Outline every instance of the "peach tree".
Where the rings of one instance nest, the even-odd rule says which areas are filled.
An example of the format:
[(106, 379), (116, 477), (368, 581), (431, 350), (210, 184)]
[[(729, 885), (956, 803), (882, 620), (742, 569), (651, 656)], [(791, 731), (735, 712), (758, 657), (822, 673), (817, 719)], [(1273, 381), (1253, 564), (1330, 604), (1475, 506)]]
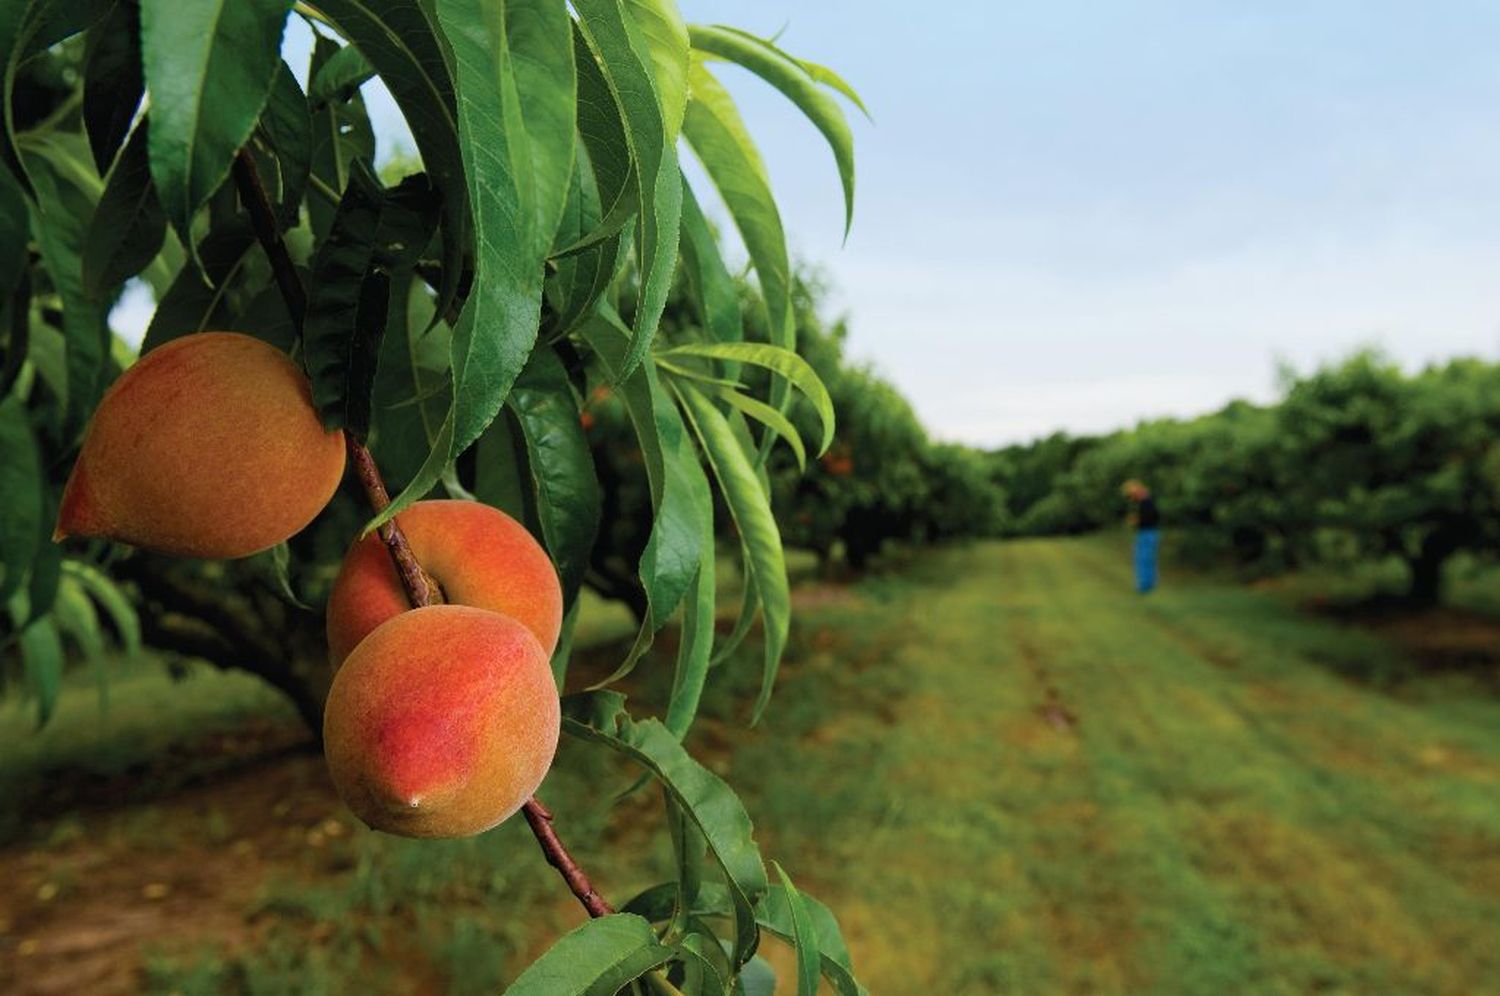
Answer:
[[(769, 992), (756, 946), (767, 931), (795, 946), (797, 992), (861, 993), (833, 915), (763, 860), (742, 802), (682, 746), (713, 663), (760, 623), (762, 682), (749, 716), (765, 711), (788, 633), (791, 600), (765, 463), (776, 443), (817, 455), (834, 433), (828, 393), (795, 348), (791, 269), (782, 222), (754, 141), (716, 69), (737, 63), (789, 98), (827, 138), (852, 211), (852, 139), (839, 98), (859, 101), (837, 74), (734, 27), (687, 25), (671, 0), (10, 0), (0, 5), (5, 127), (0, 138), (0, 580), (7, 673), (24, 680), (44, 720), (58, 693), (65, 637), (91, 651), (101, 642), (100, 609), (116, 635), (254, 670), (288, 691), (313, 723), (332, 670), (308, 623), (347, 544), (362, 532), (382, 555), (407, 608), (368, 637), (459, 597), (458, 580), (427, 569), (402, 521), (434, 496), (502, 508), (541, 544), (559, 600), (550, 687), (565, 689), (578, 596), (606, 503), (581, 420), (584, 400), (602, 389), (621, 400), (647, 477), (652, 521), (635, 569), (646, 604), (640, 631), (609, 681), (561, 697), (561, 732), (633, 761), (660, 789), (678, 874), (635, 898), (604, 898), (569, 854), (545, 806), (528, 797), (521, 808), (544, 854), (591, 916), (514, 980), (513, 993)], [(412, 170), (398, 177), (378, 169), (362, 88), (377, 77), (395, 100), (416, 148)], [(667, 699), (643, 709), (609, 686), (629, 673), (672, 619), (682, 626)], [(716, 630), (715, 503), (727, 513), (745, 584), (732, 633)], [(712, 195), (740, 233), (757, 281), (751, 324), (699, 198)], [(111, 332), (108, 314), (126, 287), (149, 288), (156, 306), (139, 348)], [(209, 342), (242, 359), (178, 372), (144, 392), (148, 371)], [(330, 457), (317, 432), (341, 438), (350, 472), (324, 507)], [(284, 393), (294, 381), (317, 425), (311, 443), (288, 443), (299, 412)], [(289, 66), (284, 36), (293, 18), (311, 31), (310, 64)], [(812, 439), (804, 441), (786, 414), (795, 393), (818, 413)], [(674, 287), (690, 301), (695, 321), (662, 325), (663, 306)], [(679, 167), (685, 150), (698, 158), (710, 189), (694, 190)], [(494, 628), (507, 615), (458, 606), (450, 617)], [(505, 636), (537, 653), (538, 641), (518, 623)], [(172, 438), (140, 461), (132, 447)]]

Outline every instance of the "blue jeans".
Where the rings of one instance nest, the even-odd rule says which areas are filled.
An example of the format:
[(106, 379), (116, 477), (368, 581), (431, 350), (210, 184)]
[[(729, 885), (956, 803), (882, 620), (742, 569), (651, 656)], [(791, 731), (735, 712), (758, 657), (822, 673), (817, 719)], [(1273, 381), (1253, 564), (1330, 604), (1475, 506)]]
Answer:
[(1157, 559), (1159, 543), (1159, 532), (1156, 528), (1137, 529), (1135, 544), (1134, 559), (1137, 588), (1138, 592), (1145, 593), (1152, 591), (1157, 585)]

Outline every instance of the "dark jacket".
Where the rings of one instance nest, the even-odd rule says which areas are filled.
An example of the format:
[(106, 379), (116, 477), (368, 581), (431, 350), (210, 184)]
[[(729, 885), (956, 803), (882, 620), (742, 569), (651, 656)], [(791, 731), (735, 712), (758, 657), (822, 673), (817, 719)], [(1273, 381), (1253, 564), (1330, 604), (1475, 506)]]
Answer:
[(1137, 512), (1136, 529), (1141, 530), (1158, 528), (1160, 523), (1160, 515), (1155, 501), (1152, 496), (1148, 495), (1137, 502)]

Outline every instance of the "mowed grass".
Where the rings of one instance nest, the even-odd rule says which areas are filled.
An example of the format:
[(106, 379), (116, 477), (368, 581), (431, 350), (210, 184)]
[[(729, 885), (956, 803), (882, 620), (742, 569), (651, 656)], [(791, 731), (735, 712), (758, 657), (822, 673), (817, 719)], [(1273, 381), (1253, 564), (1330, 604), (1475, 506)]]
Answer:
[[(758, 728), (743, 725), (760, 666), (751, 646), (716, 673), (688, 746), (742, 793), (765, 853), (839, 913), (861, 978), (874, 994), (1101, 993), (1480, 993), (1500, 990), (1500, 701), (1452, 675), (1373, 688), (1345, 676), (1409, 671), (1398, 650), (1361, 630), (1300, 614), (1286, 600), (1231, 584), (1173, 575), (1148, 599), (1132, 593), (1122, 538), (979, 544), (916, 555), (852, 586), (799, 585), (792, 640), (772, 708)], [(152, 993), (494, 992), (581, 915), (541, 861), (519, 820), (470, 842), (410, 842), (364, 831), (332, 799), (315, 756), (239, 776), (208, 802), (164, 803), (143, 832), (140, 813), (65, 818), (50, 878), (86, 858), (86, 840), (109, 841), (116, 866), (149, 857), (202, 925), (188, 945), (153, 936), (136, 984)], [(86, 684), (71, 691), (50, 741), (27, 737), (12, 703), (4, 712), (5, 770), (35, 772), (118, 757), (143, 759), (158, 747), (131, 737), (182, 735), (268, 707), (252, 690), (206, 674), (175, 688), (145, 672), (117, 687), (108, 730), (93, 747), (86, 730), (98, 707)], [(598, 750), (569, 743), (542, 792), (578, 856), (617, 902), (668, 874), (669, 859), (654, 792), (611, 803), (635, 773)], [(56, 904), (84, 900), (81, 888), (52, 901), (38, 959), (72, 915), (83, 925), (113, 922), (92, 883), (90, 908), (74, 915)], [(664, 653), (643, 662), (632, 690), (642, 711), (660, 699), (671, 659)], [(591, 602), (587, 643), (628, 634), (628, 621)], [(173, 881), (193, 868), (207, 875), (215, 855), (250, 866), (240, 878)], [(779, 943), (762, 945), (790, 984), (790, 958)], [(123, 904), (138, 908), (140, 883), (121, 881)], [(33, 937), (19, 908), (17, 944)]]
[(733, 751), (733, 776), (790, 871), (840, 912), (862, 977), (875, 993), (1375, 993), (1476, 993), (1500, 989), (1500, 704), (1453, 680), (1408, 682), (1391, 695), (1340, 677), (1398, 653), (1363, 633), (1301, 615), (1284, 602), (1235, 586), (1177, 577), (1147, 599), (1133, 594), (1119, 542), (1090, 539), (981, 545), (922, 556), (892, 578), (867, 580), (844, 601), (802, 610), (794, 659), (764, 734), (748, 737)]

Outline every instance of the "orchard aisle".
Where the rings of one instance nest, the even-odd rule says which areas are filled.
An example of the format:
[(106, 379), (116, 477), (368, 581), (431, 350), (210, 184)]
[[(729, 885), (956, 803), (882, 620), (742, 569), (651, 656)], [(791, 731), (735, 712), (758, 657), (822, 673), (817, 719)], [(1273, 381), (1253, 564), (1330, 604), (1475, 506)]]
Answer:
[[(1125, 554), (1098, 540), (983, 544), (925, 556), (893, 578), (867, 580), (846, 599), (808, 605), (799, 617), (797, 660), (778, 699), (780, 735), (752, 739), (734, 753), (735, 771), (753, 770), (752, 806), (818, 893), (839, 911), (871, 992), (1476, 992), (1500, 981), (1500, 801), (1500, 703), (1433, 680), (1383, 694), (1337, 676), (1334, 666), (1395, 652), (1365, 634), (1302, 616), (1275, 599), (1233, 586), (1181, 581), (1144, 600), (1130, 591)], [(816, 799), (794, 785), (823, 785)]]

